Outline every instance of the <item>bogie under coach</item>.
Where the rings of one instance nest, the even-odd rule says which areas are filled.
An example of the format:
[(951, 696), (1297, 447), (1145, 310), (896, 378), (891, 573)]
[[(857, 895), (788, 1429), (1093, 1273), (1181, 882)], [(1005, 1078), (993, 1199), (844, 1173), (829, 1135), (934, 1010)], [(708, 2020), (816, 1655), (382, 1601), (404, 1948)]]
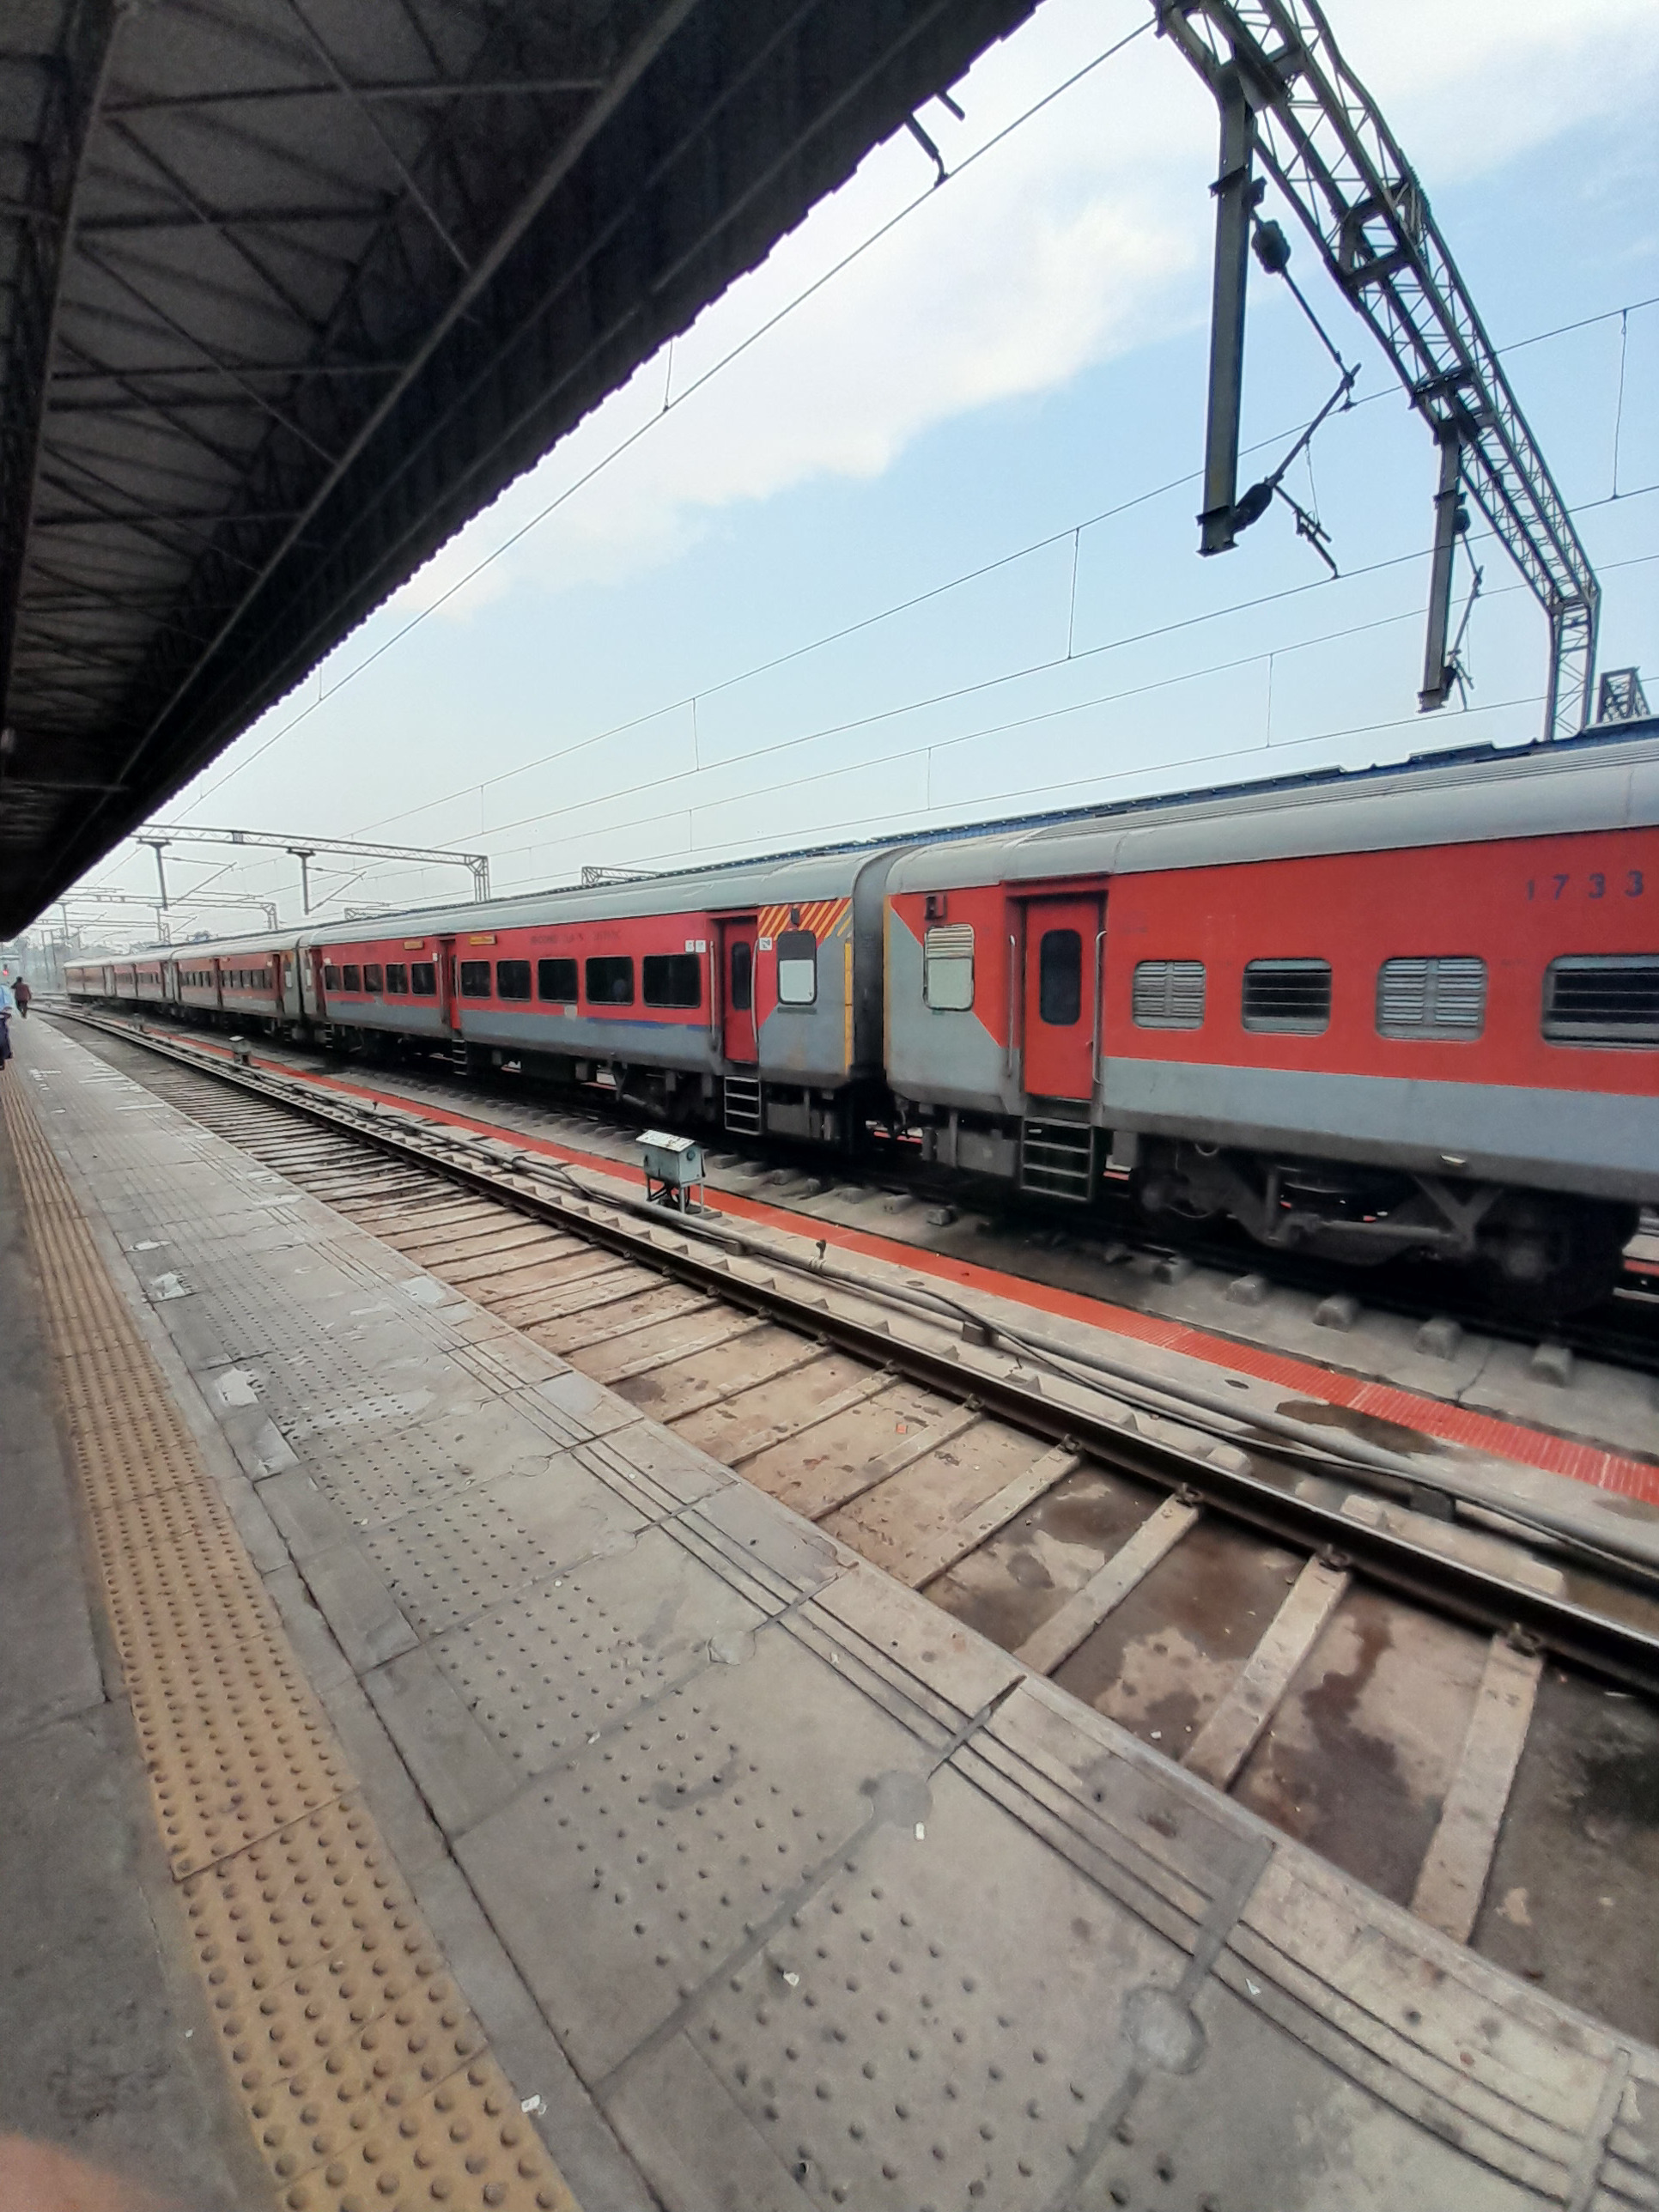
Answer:
[(1586, 1305), (1610, 1288), (1643, 1205), (1659, 1205), (1659, 721), (1512, 750), (1472, 749), (1395, 767), (1304, 776), (997, 827), (313, 928), (69, 970), (70, 996), (138, 1004), (366, 1053), (442, 1053), (460, 1073), (492, 1064), (606, 1091), (659, 1118), (856, 1152), (878, 1137), (905, 1141), (939, 1170), (1082, 1207), (1126, 1187), (1152, 1217), (1230, 1218), (1261, 1243), (1364, 1267), (1410, 1250), (1478, 1267), (1516, 1304), (1543, 1314)]

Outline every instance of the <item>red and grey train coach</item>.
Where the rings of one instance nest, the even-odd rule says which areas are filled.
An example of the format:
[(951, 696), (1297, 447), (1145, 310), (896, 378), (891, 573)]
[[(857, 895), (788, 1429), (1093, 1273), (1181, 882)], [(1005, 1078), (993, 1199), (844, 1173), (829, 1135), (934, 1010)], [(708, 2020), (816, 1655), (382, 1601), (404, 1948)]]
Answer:
[(1148, 1212), (1233, 1218), (1260, 1240), (1365, 1264), (1411, 1248), (1480, 1262), (1518, 1293), (1559, 1304), (1606, 1285), (1644, 1204), (1659, 1198), (1659, 745), (1646, 733), (1468, 756), (1055, 821), (908, 851), (890, 872), (887, 963), (889, 1083), (934, 1160), (1017, 1179), (1027, 1190), (1083, 1200), (1103, 1174), (1127, 1176)]
[[(658, 1113), (711, 1122), (744, 1134), (770, 1133), (847, 1148), (886, 1105), (882, 1060), (882, 897), (893, 852), (858, 849), (693, 872), (623, 884), (399, 915), (347, 935), (324, 929), (185, 948), (147, 972), (145, 998), (229, 1027), (311, 1035), (349, 1049), (441, 1049), (461, 1069), (506, 1062), (556, 1080), (596, 1085)], [(107, 969), (70, 969), (71, 997), (135, 996), (112, 986)]]
[(1583, 1304), (1610, 1283), (1641, 1205), (1659, 1203), (1659, 723), (1511, 751), (1476, 749), (1386, 769), (1326, 773), (1000, 827), (384, 918), (349, 936), (326, 928), (180, 951), (167, 963), (70, 971), (72, 996), (149, 998), (219, 1022), (312, 1035), (345, 1048), (441, 1050), (461, 1069), (491, 1062), (605, 1089), (665, 1118), (854, 1150), (873, 1129), (908, 1136), (938, 1167), (1084, 1206), (1126, 1182), (1151, 1214), (1231, 1217), (1259, 1240), (1364, 1265), (1411, 1249), (1479, 1265), (1540, 1307)]
[(706, 1120), (744, 1134), (772, 1133), (844, 1146), (854, 1140), (882, 1089), (880, 951), (883, 894), (890, 851), (821, 854), (402, 916), (372, 936), (318, 936), (302, 941), (306, 992), (332, 1030), (367, 1040), (414, 1037), (447, 1047), (458, 1066), (507, 1060), (556, 1079), (598, 1085), (658, 1113)]

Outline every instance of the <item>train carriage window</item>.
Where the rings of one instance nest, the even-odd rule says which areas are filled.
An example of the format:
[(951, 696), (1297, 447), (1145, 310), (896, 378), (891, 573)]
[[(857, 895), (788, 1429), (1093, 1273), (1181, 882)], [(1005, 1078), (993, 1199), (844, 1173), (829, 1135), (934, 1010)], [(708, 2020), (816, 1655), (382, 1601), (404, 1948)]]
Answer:
[(746, 1012), (752, 1009), (752, 948), (748, 940), (737, 940), (731, 945), (729, 1006), (733, 1012)]
[(380, 995), (383, 989), (383, 971), (380, 963), (373, 963), (364, 966), (364, 987), (367, 993)]
[(1243, 976), (1242, 1025), (1249, 1031), (1287, 1034), (1320, 1035), (1328, 1028), (1331, 1008), (1331, 969), (1328, 961), (1305, 958), (1261, 959), (1248, 963)]
[(343, 969), (343, 988), (346, 993), (362, 993), (362, 970), (358, 965), (347, 963)]
[(1132, 1021), (1136, 1027), (1192, 1030), (1203, 1025), (1206, 1000), (1206, 973), (1204, 963), (1189, 960), (1150, 960), (1136, 963), (1132, 982)]
[(1483, 959), (1472, 956), (1434, 956), (1420, 957), (1398, 957), (1383, 962), (1378, 970), (1376, 1024), (1379, 1035), (1405, 1039), (1475, 1040), (1482, 1034), (1486, 996), (1486, 967)]
[[(323, 970), (324, 988), (327, 990), (338, 990), (341, 987), (341, 969), (336, 965), (325, 964)], [(202, 980), (198, 975), (191, 979), (198, 983)]]
[(632, 1006), (635, 996), (634, 964), (630, 956), (596, 956), (586, 961), (586, 994), (590, 1005)]
[(410, 991), (412, 995), (418, 997), (436, 997), (436, 969), (434, 963), (416, 963), (410, 965)]
[(971, 1009), (974, 1002), (974, 929), (970, 924), (943, 925), (927, 927), (924, 939), (924, 1001), (935, 1011), (960, 1011)]
[(531, 963), (527, 960), (501, 960), (496, 963), (495, 972), (497, 994), (502, 1000), (529, 1001), (532, 996), (532, 977)]
[(545, 958), (538, 963), (537, 994), (541, 1000), (574, 1005), (578, 997), (578, 963), (574, 957)]
[(1079, 1022), (1082, 1009), (1082, 942), (1080, 933), (1073, 928), (1046, 931), (1039, 941), (1039, 1013), (1042, 1022), (1051, 1026), (1070, 1026)]
[(657, 1007), (686, 1009), (702, 1006), (702, 962), (696, 952), (643, 957), (641, 963), (641, 994), (645, 1005)]
[(386, 969), (386, 989), (388, 995), (406, 995), (409, 990), (408, 969), (404, 963), (387, 963)]
[(464, 998), (489, 999), (491, 995), (491, 966), (488, 961), (464, 961), (459, 965), (459, 994)]
[(800, 1006), (814, 1004), (817, 994), (817, 942), (815, 932), (803, 929), (786, 931), (777, 938), (777, 997), (781, 1006)]
[(1553, 961), (1545, 974), (1542, 1033), (1546, 1042), (1589, 1046), (1659, 1047), (1659, 953), (1598, 956), (1568, 956)]

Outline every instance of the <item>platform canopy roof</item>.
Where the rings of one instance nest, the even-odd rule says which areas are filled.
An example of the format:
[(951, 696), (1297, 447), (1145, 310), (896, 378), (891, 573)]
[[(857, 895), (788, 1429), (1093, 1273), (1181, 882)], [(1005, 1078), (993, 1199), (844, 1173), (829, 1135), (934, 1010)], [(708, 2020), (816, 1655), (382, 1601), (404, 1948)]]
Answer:
[(0, 27), (0, 935), (21, 927), (283, 694), (458, 528), (770, 246), (876, 144), (1029, 12), (1034, 0), (3, 0)]

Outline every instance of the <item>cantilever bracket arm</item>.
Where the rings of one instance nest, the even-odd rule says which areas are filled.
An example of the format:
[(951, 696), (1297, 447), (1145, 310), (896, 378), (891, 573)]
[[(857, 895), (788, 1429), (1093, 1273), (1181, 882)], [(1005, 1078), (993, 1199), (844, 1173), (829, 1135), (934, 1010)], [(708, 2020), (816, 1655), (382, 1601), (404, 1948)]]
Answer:
[[(1506, 550), (1550, 621), (1551, 645), (1545, 735), (1569, 736), (1590, 719), (1600, 592), (1589, 557), (1401, 145), (1339, 51), (1318, 0), (1153, 0), (1159, 32), (1178, 47), (1222, 107), (1225, 185), (1230, 106), (1241, 96), (1248, 107), (1254, 164), (1275, 183), (1321, 253), (1333, 282), (1368, 325), (1437, 441), (1449, 420), (1458, 424), (1462, 488)], [(1217, 312), (1212, 356), (1212, 423), (1205, 504), (1205, 551), (1231, 543), (1222, 504), (1228, 409), (1237, 405), (1236, 319), (1243, 298), (1242, 243), (1229, 222), (1217, 268)], [(1437, 662), (1431, 641), (1423, 704), (1438, 705), (1444, 695), (1444, 634)], [(1441, 510), (1455, 507), (1443, 442)], [(1437, 604), (1444, 597), (1437, 556)]]

